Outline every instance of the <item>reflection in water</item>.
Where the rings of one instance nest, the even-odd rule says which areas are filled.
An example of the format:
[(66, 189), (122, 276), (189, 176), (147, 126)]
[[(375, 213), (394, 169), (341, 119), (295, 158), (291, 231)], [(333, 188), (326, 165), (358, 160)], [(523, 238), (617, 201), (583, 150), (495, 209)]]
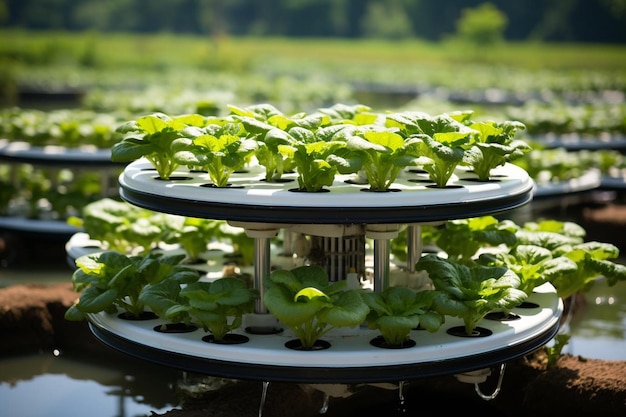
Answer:
[(584, 294), (583, 303), (578, 312), (574, 315), (570, 324), (569, 334), (571, 334), (570, 340), (563, 352), (590, 358), (613, 360), (626, 360), (626, 283), (621, 282), (611, 287), (607, 285), (605, 280), (601, 279), (596, 281), (592, 289)]
[(86, 415), (93, 417), (127, 417), (150, 416), (152, 412), (161, 413), (176, 407), (178, 400), (174, 387), (181, 372), (142, 361), (115, 355), (105, 358), (69, 358), (64, 355), (55, 356), (54, 352), (17, 357), (0, 358), (0, 415), (10, 415), (34, 417), (82, 417)]

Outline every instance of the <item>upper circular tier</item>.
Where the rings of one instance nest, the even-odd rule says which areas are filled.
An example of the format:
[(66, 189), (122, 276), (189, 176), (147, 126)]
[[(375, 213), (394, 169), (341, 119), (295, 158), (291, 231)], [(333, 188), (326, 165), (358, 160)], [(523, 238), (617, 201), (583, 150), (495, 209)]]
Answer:
[(337, 175), (332, 186), (321, 192), (308, 192), (294, 191), (297, 187), (296, 174), (286, 174), (281, 182), (264, 182), (264, 167), (254, 165), (245, 173), (236, 173), (231, 176), (229, 187), (219, 188), (212, 186), (208, 174), (180, 168), (167, 180), (161, 180), (149, 161), (141, 159), (129, 164), (119, 178), (121, 197), (134, 205), (156, 211), (192, 217), (239, 221), (299, 224), (373, 224), (377, 223), (400, 224), (448, 220), (492, 214), (517, 208), (531, 201), (534, 183), (524, 170), (510, 163), (493, 170), (492, 181), (479, 181), (471, 171), (465, 168), (457, 168), (445, 188), (435, 188), (427, 173), (407, 170), (401, 173), (388, 192), (371, 192), (367, 184), (354, 184), (350, 175)]

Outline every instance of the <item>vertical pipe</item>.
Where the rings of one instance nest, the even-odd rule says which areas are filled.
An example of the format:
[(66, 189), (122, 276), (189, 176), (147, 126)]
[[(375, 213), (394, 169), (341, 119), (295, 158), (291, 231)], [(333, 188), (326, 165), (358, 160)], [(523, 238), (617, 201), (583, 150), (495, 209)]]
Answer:
[(263, 302), (264, 294), (264, 277), (269, 276), (271, 263), (270, 256), (270, 238), (266, 237), (254, 237), (254, 288), (258, 290), (259, 294), (259, 298), (255, 302), (255, 313), (267, 313), (267, 310)]
[(374, 239), (374, 249), (373, 253), (374, 257), (374, 292), (381, 292), (389, 286), (389, 265), (390, 245), (388, 239)]
[(337, 260), (337, 246), (336, 248), (337, 239), (333, 237), (328, 237), (324, 239), (330, 244), (329, 249), (326, 253), (326, 256), (330, 279), (331, 283), (337, 281), (337, 265), (335, 261)]
[(345, 253), (345, 238), (341, 236), (338, 240), (337, 255), (336, 254), (337, 260), (337, 266), (339, 273), (339, 279), (346, 280), (346, 275), (348, 271), (346, 267), (343, 254)]
[(356, 272), (360, 272), (359, 269), (360, 269), (358, 265), (353, 261), (354, 256), (353, 253), (353, 248), (356, 237), (346, 242), (347, 253), (349, 253), (349, 256), (346, 256), (346, 258), (344, 262), (346, 263), (346, 272), (351, 272), (349, 271), (353, 268), (355, 273)]
[(415, 272), (415, 265), (419, 260), (421, 256), (422, 249), (421, 232), (421, 225), (409, 225), (407, 228), (407, 268), (409, 272)]
[(283, 255), (288, 256), (294, 255), (293, 254), (293, 234), (290, 230), (286, 229), (283, 229)]

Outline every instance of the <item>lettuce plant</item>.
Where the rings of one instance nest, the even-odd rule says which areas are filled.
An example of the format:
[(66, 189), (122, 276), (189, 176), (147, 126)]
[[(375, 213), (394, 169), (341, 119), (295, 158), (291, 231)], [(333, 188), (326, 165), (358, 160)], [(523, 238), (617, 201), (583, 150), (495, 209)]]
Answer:
[(292, 158), (297, 169), (298, 175), (298, 189), (302, 191), (313, 192), (321, 191), (326, 186), (330, 187), (333, 183), (338, 172), (337, 165), (343, 164), (348, 165), (346, 161), (335, 153), (341, 148), (345, 147), (346, 143), (342, 141), (334, 141), (328, 142), (321, 140), (313, 142), (294, 142), (289, 145), (278, 145), (278, 150), (280, 154), (288, 158)]
[(398, 128), (401, 135), (406, 138), (412, 137), (421, 140), (417, 155), (429, 158), (430, 162), (423, 165), (422, 168), (429, 173), (430, 178), (438, 188), (444, 188), (448, 182), (458, 165), (462, 163), (466, 150), (470, 148), (472, 143), (472, 135), (477, 132), (447, 114), (432, 116), (426, 113), (413, 111), (408, 111), (397, 113), (392, 113), (386, 116), (386, 126)]
[(187, 255), (186, 262), (191, 263), (199, 261), (202, 253), (206, 251), (208, 243), (215, 239), (219, 236), (219, 229), (223, 221), (208, 219), (179, 216), (168, 216), (164, 219), (163, 228), (162, 239), (164, 243), (173, 244), (179, 244), (185, 251)]
[(310, 130), (314, 130), (323, 125), (329, 124), (329, 117), (321, 114), (311, 114), (301, 113), (291, 116), (287, 116), (270, 104), (258, 104), (243, 108), (230, 105), (229, 108), (235, 119), (241, 122), (249, 138), (255, 139), (258, 143), (258, 148), (255, 153), (256, 158), (260, 165), (265, 167), (265, 181), (281, 181), (283, 173), (293, 171), (294, 167), (293, 159), (278, 151), (278, 145), (289, 145), (293, 139), (286, 131), (296, 126)]
[(231, 277), (224, 277), (211, 282), (201, 282), (191, 283), (184, 287), (178, 282), (174, 280), (166, 280), (145, 286), (140, 293), (139, 299), (162, 319), (170, 323), (182, 323), (189, 326), (195, 324), (201, 325), (205, 331), (210, 331), (216, 340), (223, 340), (226, 335), (241, 326), (243, 314), (253, 312), (254, 302), (258, 297), (258, 291), (249, 289), (243, 280)]
[[(247, 117), (241, 115), (237, 116), (247, 131), (254, 136), (258, 143), (258, 148), (255, 155), (259, 164), (265, 167), (265, 181), (279, 181), (284, 173), (294, 170), (298, 171), (299, 189), (309, 191), (319, 191), (325, 186), (331, 186), (337, 170), (336, 165), (344, 162), (334, 152), (340, 144), (330, 144), (326, 146), (321, 144), (305, 146), (314, 142), (330, 142), (331, 138), (328, 133), (333, 133), (339, 129), (325, 130), (319, 130), (323, 126), (329, 124), (329, 117), (321, 114), (298, 114), (291, 117), (286, 116), (281, 113), (272, 112), (265, 120), (258, 120), (258, 113), (254, 113), (257, 118)], [(326, 163), (322, 160), (326, 157), (331, 158), (331, 163)], [(262, 106), (263, 110), (271, 111)]]
[(518, 288), (529, 295), (533, 292), (534, 288), (548, 282), (557, 282), (564, 276), (576, 273), (578, 268), (576, 263), (572, 260), (565, 256), (553, 256), (552, 251), (542, 247), (534, 245), (517, 245), (508, 252), (483, 253), (479, 256), (478, 261), (481, 265), (507, 267), (517, 274), (520, 279), (520, 285)]
[(139, 295), (139, 301), (147, 307), (160, 318), (168, 323), (182, 323), (188, 326), (193, 326), (192, 318), (187, 309), (178, 308), (178, 306), (187, 304), (187, 300), (180, 295), (182, 287), (179, 281), (167, 279), (156, 283), (146, 285), (141, 291)]
[(114, 250), (122, 253), (138, 255), (147, 253), (157, 247), (161, 243), (179, 244), (186, 252), (190, 261), (197, 260), (200, 253), (204, 251), (215, 230), (219, 225), (218, 221), (212, 220), (188, 218), (181, 216), (155, 212), (135, 206), (123, 201), (119, 201), (108, 198), (103, 198), (83, 207), (82, 217), (73, 216), (67, 219), (68, 223), (84, 230), (91, 239), (100, 241), (102, 248), (106, 250)]
[[(73, 216), (67, 219), (67, 223), (83, 230), (92, 239), (100, 241), (102, 248), (128, 254), (141, 252), (146, 253), (152, 249), (155, 243), (160, 240), (161, 230), (157, 225), (162, 221), (164, 215), (134, 206), (126, 202), (107, 198), (102, 198), (83, 207), (81, 217)], [(158, 217), (158, 221), (152, 221), (153, 217)]]
[(154, 113), (120, 125), (116, 131), (125, 135), (121, 141), (113, 145), (111, 149), (111, 161), (116, 162), (132, 162), (142, 157), (146, 158), (156, 170), (161, 179), (167, 180), (179, 165), (174, 159), (171, 145), (174, 140), (182, 136), (182, 131), (189, 126), (203, 126), (206, 122), (205, 118), (198, 114), (185, 115), (174, 117), (161, 113)]
[(602, 277), (606, 278), (608, 286), (614, 286), (617, 282), (626, 280), (626, 267), (611, 261), (619, 256), (619, 249), (612, 244), (593, 241), (573, 244), (565, 242), (563, 236), (553, 232), (543, 232), (538, 235), (541, 243), (548, 247), (543, 247), (536, 244), (520, 244), (511, 249), (508, 253), (502, 252), (481, 254), (478, 260), (480, 264), (495, 266), (504, 266), (509, 268), (519, 276), (521, 281), (519, 288), (529, 295), (535, 287), (549, 281), (555, 288), (559, 297), (566, 298), (578, 292), (586, 292), (592, 287), (597, 278)]
[(575, 245), (565, 245), (556, 249), (555, 254), (567, 257), (576, 263), (578, 269), (568, 274), (564, 274), (551, 281), (560, 297), (566, 298), (578, 292), (583, 292), (588, 291), (599, 277), (605, 277), (608, 286), (612, 286), (621, 281), (626, 281), (626, 266), (614, 262), (610, 259), (616, 259), (619, 255), (619, 249), (614, 245), (607, 243), (591, 241)]
[[(257, 149), (255, 155), (259, 164), (265, 168), (265, 181), (269, 182), (278, 181), (282, 179), (284, 173), (292, 171), (294, 166), (293, 159), (290, 157), (280, 153), (278, 149), (279, 145), (285, 145), (289, 144), (292, 138), (283, 130), (266, 124), (267, 128), (257, 136)], [(250, 126), (257, 126), (263, 123), (252, 119), (240, 118), (247, 131), (252, 132), (256, 131)]]
[(519, 140), (514, 140), (515, 133), (525, 129), (525, 125), (520, 122), (514, 121), (506, 121), (501, 123), (491, 121), (475, 122), (468, 126), (477, 132), (473, 137), (473, 145), (465, 153), (465, 163), (471, 166), (480, 181), (486, 181), (490, 179), (492, 170), (497, 167), (519, 159), (532, 149), (525, 141)]
[[(626, 266), (613, 262), (619, 255), (619, 250), (616, 246), (609, 243), (597, 242), (583, 242), (580, 237), (554, 232), (539, 230), (532, 231), (522, 228), (518, 233), (518, 242), (545, 248), (550, 252), (553, 258), (559, 262), (549, 280), (556, 289), (557, 294), (562, 298), (567, 298), (578, 292), (586, 292), (591, 288), (596, 280), (601, 277), (606, 278), (608, 285), (612, 286), (626, 279)], [(571, 262), (575, 264), (576, 268), (570, 267)]]
[(470, 266), (442, 258), (434, 254), (427, 254), (416, 263), (415, 270), (427, 272), (437, 292), (434, 301), (435, 310), (442, 314), (462, 318), (466, 334), (471, 336), (479, 321), (492, 311), (509, 311), (514, 307), (520, 304), (527, 298), (527, 294), (519, 289), (520, 279), (515, 273), (506, 267), (477, 265)]
[(202, 252), (206, 251), (208, 243), (212, 240), (220, 238), (240, 239), (240, 235), (246, 235), (238, 229), (228, 228), (225, 221), (188, 217), (156, 212), (138, 207), (123, 201), (119, 201), (108, 198), (104, 198), (84, 206), (81, 217), (72, 217), (67, 220), (68, 223), (84, 230), (91, 239), (100, 241), (102, 249), (113, 250), (127, 254), (144, 254), (158, 247), (159, 243), (177, 244), (184, 250), (187, 256), (184, 262), (191, 263), (198, 261)]
[(256, 140), (242, 139), (235, 134), (225, 132), (213, 134), (207, 133), (205, 129), (198, 129), (193, 134), (189, 128), (185, 134), (191, 134), (195, 136), (177, 139), (172, 143), (173, 159), (178, 164), (207, 171), (213, 184), (218, 187), (226, 187), (231, 176), (234, 172), (242, 170), (257, 146)]
[(313, 265), (298, 267), (290, 270), (278, 269), (271, 272), (266, 283), (267, 287), (264, 296), (264, 303), (269, 312), (275, 316), (282, 324), (291, 329), (299, 340), (303, 348), (313, 348), (315, 342), (332, 329), (340, 327), (351, 327), (363, 323), (369, 311), (368, 307), (358, 290), (346, 289), (346, 281), (329, 282), (327, 272), (321, 267)]
[(211, 332), (215, 340), (220, 341), (228, 334), (242, 325), (243, 315), (254, 311), (255, 301), (258, 297), (258, 291), (248, 288), (246, 282), (238, 278), (224, 277), (211, 282), (200, 281), (191, 283), (181, 289), (179, 294), (184, 303), (170, 306), (165, 312), (165, 317), (184, 317), (188, 315), (192, 322), (199, 324), (207, 331)]
[(410, 331), (419, 326), (431, 332), (437, 331), (444, 322), (444, 317), (434, 310), (433, 303), (436, 292), (432, 290), (416, 291), (406, 287), (387, 287), (381, 292), (366, 292), (361, 295), (370, 309), (366, 319), (369, 329), (378, 329), (388, 346), (395, 347), (402, 347), (410, 339)]
[(290, 145), (279, 145), (278, 150), (282, 155), (293, 159), (298, 175), (298, 188), (302, 191), (312, 192), (321, 191), (324, 187), (332, 185), (336, 174), (349, 174), (357, 172), (362, 166), (362, 159), (347, 147), (346, 139), (355, 133), (355, 126), (350, 124), (336, 124), (338, 125), (322, 126), (315, 130), (311, 130), (298, 126), (291, 128), (288, 132), (293, 139)]
[(362, 133), (363, 137), (356, 135), (349, 137), (346, 142), (348, 149), (355, 153), (363, 154), (362, 168), (365, 172), (371, 191), (387, 191), (402, 170), (408, 166), (415, 166), (429, 161), (428, 159), (416, 157), (418, 140), (410, 138), (405, 140), (402, 136), (390, 130), (369, 130)]
[(433, 181), (438, 188), (445, 188), (457, 167), (460, 165), (464, 158), (466, 152), (465, 147), (469, 144), (470, 140), (469, 136), (465, 133), (455, 132), (448, 132), (444, 133), (437, 133), (432, 137), (422, 134), (412, 136), (421, 140), (420, 154), (429, 158), (433, 163), (424, 164), (422, 168), (429, 174), (429, 178)]
[(101, 312), (114, 313), (121, 309), (132, 317), (138, 318), (145, 310), (145, 306), (139, 297), (142, 290), (146, 285), (155, 283), (168, 279), (174, 280), (181, 284), (195, 282), (200, 278), (197, 270), (179, 265), (186, 255), (166, 255), (156, 252), (151, 252), (144, 256), (128, 256), (115, 251), (106, 251), (94, 254), (84, 255), (76, 259), (77, 268), (72, 275), (73, 289), (81, 293), (77, 302), (68, 309), (65, 314), (65, 319), (77, 321), (85, 319), (87, 314)]
[(500, 220), (492, 216), (481, 216), (474, 218), (451, 220), (442, 225), (441, 227), (433, 228), (432, 238), (434, 242), (441, 250), (445, 251), (449, 259), (462, 263), (472, 264), (475, 256), (479, 249), (487, 247), (494, 247), (500, 245), (511, 247), (517, 242), (516, 233), (520, 226), (509, 220)]
[(537, 245), (550, 251), (553, 257), (558, 258), (565, 257), (576, 264), (576, 270), (566, 271), (553, 277), (550, 281), (561, 298), (566, 298), (578, 292), (586, 292), (592, 287), (596, 279), (604, 276), (610, 287), (626, 279), (626, 266), (614, 262), (619, 256), (619, 248), (609, 243), (591, 241), (585, 243), (584, 238), (586, 234), (585, 229), (576, 223), (553, 220), (543, 220), (538, 222), (528, 222), (516, 233), (518, 244)]

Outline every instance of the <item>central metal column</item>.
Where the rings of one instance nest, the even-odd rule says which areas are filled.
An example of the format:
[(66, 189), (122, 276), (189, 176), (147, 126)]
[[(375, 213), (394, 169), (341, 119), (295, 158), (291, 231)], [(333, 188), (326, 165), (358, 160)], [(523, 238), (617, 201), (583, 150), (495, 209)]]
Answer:
[(254, 237), (254, 288), (258, 290), (259, 297), (255, 302), (255, 313), (267, 313), (267, 310), (263, 302), (264, 296), (264, 278), (270, 274), (271, 265), (270, 238), (266, 237)]
[(255, 313), (267, 314), (268, 312), (263, 302), (264, 294), (264, 279), (271, 273), (271, 263), (270, 240), (278, 235), (281, 225), (249, 222), (241, 222), (227, 221), (231, 226), (244, 228), (245, 232), (247, 236), (254, 239), (254, 273), (253, 282), (254, 288), (259, 292), (259, 298), (255, 303)]
[(407, 230), (407, 270), (410, 272), (415, 272), (415, 265), (418, 261), (421, 256), (422, 251), (423, 247), (421, 237), (421, 225), (408, 225)]
[(374, 241), (373, 253), (374, 257), (374, 278), (373, 286), (375, 292), (382, 292), (389, 286), (390, 258), (390, 239), (397, 238), (400, 226), (396, 224), (374, 224), (366, 226), (366, 237), (373, 239)]
[(388, 239), (374, 239), (374, 291), (377, 292), (381, 292), (389, 286), (389, 273), (390, 269), (389, 265), (390, 243)]

